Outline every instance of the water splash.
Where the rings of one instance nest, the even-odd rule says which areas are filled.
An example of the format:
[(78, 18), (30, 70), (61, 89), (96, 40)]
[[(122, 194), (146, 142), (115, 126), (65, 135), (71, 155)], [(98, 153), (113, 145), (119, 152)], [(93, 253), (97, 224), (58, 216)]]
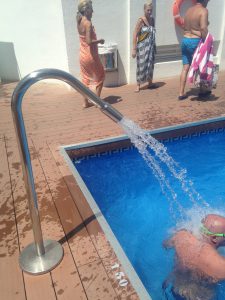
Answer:
[(163, 169), (166, 166), (170, 173), (179, 183), (184, 193), (186, 194), (196, 210), (200, 212), (203, 207), (207, 208), (209, 205), (200, 195), (194, 188), (193, 183), (187, 176), (187, 170), (181, 167), (167, 152), (167, 148), (148, 133), (132, 121), (124, 117), (119, 123), (139, 152), (143, 157), (146, 162), (159, 182), (160, 185), (163, 192), (169, 201), (170, 205), (170, 210), (172, 210), (172, 206), (176, 205), (182, 219), (186, 216), (185, 210), (178, 200), (177, 194), (172, 187)]
[(203, 236), (202, 235), (199, 229), (200, 229), (202, 223), (202, 219), (207, 215), (209, 214), (213, 214), (223, 216), (225, 216), (225, 211), (224, 207), (219, 207), (215, 208), (209, 207), (202, 207), (199, 211), (198, 207), (194, 206), (191, 208), (186, 210), (186, 216), (187, 216), (186, 220), (180, 220), (176, 223), (176, 227), (170, 229), (170, 234), (173, 234), (178, 231), (184, 228), (193, 233), (197, 238), (201, 238)]

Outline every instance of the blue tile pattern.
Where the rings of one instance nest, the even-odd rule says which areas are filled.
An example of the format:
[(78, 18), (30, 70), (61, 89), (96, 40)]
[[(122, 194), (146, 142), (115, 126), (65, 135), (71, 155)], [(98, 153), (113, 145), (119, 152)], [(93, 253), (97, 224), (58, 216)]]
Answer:
[[(163, 139), (159, 139), (160, 142), (164, 143), (164, 144), (173, 142), (174, 141), (185, 140), (205, 135), (212, 133), (215, 133), (224, 132), (225, 130), (224, 126), (223, 128), (218, 128), (205, 130), (198, 132), (187, 134), (183, 134), (183, 135), (170, 138)], [(128, 147), (123, 147), (116, 149), (106, 151), (88, 155), (84, 156), (77, 157), (72, 159), (73, 163), (78, 163), (82, 160), (87, 160), (95, 157), (99, 157), (109, 155), (109, 156), (115, 153), (117, 153), (127, 151), (136, 148), (132, 145)]]

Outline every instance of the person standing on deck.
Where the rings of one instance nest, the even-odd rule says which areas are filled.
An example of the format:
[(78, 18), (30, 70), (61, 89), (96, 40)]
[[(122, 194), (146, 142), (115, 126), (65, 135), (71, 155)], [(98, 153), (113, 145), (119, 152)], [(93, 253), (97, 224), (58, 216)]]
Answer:
[[(80, 66), (82, 81), (89, 88), (90, 83), (94, 82), (96, 89), (96, 94), (100, 97), (102, 89), (105, 76), (105, 72), (102, 64), (99, 57), (98, 50), (98, 44), (104, 44), (104, 39), (97, 39), (96, 33), (91, 21), (93, 12), (92, 1), (88, 0), (80, 0), (78, 5), (77, 22), (77, 27), (80, 39)], [(84, 103), (83, 107), (86, 108), (93, 105), (87, 100), (89, 99), (84, 98)]]
[(184, 34), (181, 47), (182, 53), (182, 57), (183, 67), (180, 78), (180, 87), (178, 100), (182, 100), (187, 98), (187, 96), (184, 92), (188, 73), (192, 60), (195, 51), (201, 39), (206, 39), (208, 32), (208, 14), (207, 5), (210, 0), (196, 0), (196, 4), (188, 9), (185, 15), (184, 20)]
[(154, 67), (156, 47), (155, 40), (155, 23), (154, 19), (152, 15), (153, 7), (152, 1), (147, 2), (149, 3), (144, 4), (144, 16), (140, 17), (137, 22), (133, 35), (133, 44), (132, 57), (135, 58), (136, 56), (137, 64), (136, 74), (137, 86), (135, 92), (140, 92), (140, 85), (148, 81), (148, 86), (151, 90), (151, 88), (156, 88), (156, 86), (152, 83)]

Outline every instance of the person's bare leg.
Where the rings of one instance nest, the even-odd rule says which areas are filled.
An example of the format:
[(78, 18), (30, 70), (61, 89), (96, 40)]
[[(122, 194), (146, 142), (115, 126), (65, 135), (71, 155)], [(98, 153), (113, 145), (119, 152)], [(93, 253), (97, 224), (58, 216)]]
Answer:
[[(96, 93), (98, 97), (100, 97), (103, 86), (103, 82), (101, 83), (100, 84), (96, 86)], [(84, 98), (84, 103), (83, 108), (87, 108), (93, 106), (94, 104), (90, 102), (87, 98)]]
[(140, 92), (140, 84), (137, 83), (137, 86), (134, 92)]
[(100, 97), (103, 86), (103, 82), (97, 86), (96, 87), (96, 93), (98, 97)]
[(87, 98), (84, 97), (84, 101), (83, 108), (87, 108), (93, 106), (93, 104), (89, 102)]
[[(93, 106), (93, 104), (89, 102), (87, 98), (85, 97), (83, 97), (84, 102), (83, 103), (83, 109)], [(89, 87), (89, 85), (85, 82), (83, 80), (83, 84), (87, 86), (88, 89)]]
[(183, 67), (180, 78), (180, 84), (179, 97), (180, 97), (184, 96), (184, 92), (186, 83), (187, 76), (190, 66), (189, 64), (185, 64), (184, 66), (183, 64)]

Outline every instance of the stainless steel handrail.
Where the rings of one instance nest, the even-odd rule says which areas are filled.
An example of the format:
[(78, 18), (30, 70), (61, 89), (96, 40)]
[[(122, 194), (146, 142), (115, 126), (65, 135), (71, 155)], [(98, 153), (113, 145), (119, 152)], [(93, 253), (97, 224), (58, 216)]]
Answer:
[(34, 243), (28, 246), (21, 252), (20, 259), (20, 265), (23, 270), (31, 274), (42, 274), (47, 272), (54, 268), (61, 260), (63, 256), (63, 251), (61, 245), (54, 241), (48, 240), (43, 242), (43, 239), (39, 215), (37, 199), (34, 182), (31, 162), (26, 133), (21, 106), (24, 95), (30, 86), (41, 80), (48, 79), (56, 79), (61, 80), (67, 83), (84, 96), (100, 108), (104, 113), (118, 123), (123, 117), (120, 113), (109, 104), (103, 101), (94, 93), (73, 76), (68, 73), (61, 70), (53, 69), (42, 69), (33, 72), (28, 75), (19, 82), (12, 95), (11, 108), (15, 127), (22, 166), (25, 185), (28, 198), (30, 214), (31, 218), (34, 238)]

